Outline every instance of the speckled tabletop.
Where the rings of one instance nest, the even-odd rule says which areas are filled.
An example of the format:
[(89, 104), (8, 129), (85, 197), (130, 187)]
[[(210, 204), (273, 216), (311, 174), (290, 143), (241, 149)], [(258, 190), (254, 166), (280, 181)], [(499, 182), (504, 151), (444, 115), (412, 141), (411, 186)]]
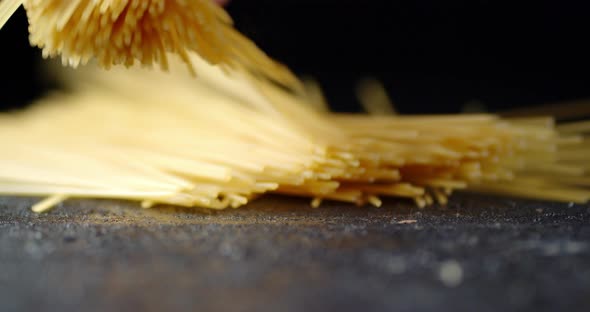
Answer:
[(362, 208), (330, 203), (319, 209), (308, 208), (307, 201), (295, 198), (267, 197), (243, 209), (213, 212), (167, 208), (143, 210), (133, 203), (109, 201), (73, 200), (47, 214), (37, 215), (28, 210), (34, 199), (0, 197), (0, 311), (314, 311), (416, 311), (538, 311), (551, 310), (590, 311), (590, 206), (561, 204), (471, 195), (455, 195), (448, 207), (415, 208), (410, 203), (390, 201), (381, 208)]

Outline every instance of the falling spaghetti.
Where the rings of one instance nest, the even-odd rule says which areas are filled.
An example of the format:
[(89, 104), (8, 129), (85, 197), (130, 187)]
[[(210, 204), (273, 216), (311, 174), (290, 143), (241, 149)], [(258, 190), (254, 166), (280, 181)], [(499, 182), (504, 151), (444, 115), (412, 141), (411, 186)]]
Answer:
[(95, 60), (102, 67), (107, 69), (115, 65), (124, 65), (128, 67), (137, 64), (148, 66), (159, 65), (164, 71), (168, 69), (171, 55), (176, 55), (187, 65), (190, 72), (195, 74), (191, 61), (190, 53), (195, 53), (208, 62), (226, 69), (244, 68), (266, 78), (294, 89), (300, 89), (299, 82), (287, 68), (271, 59), (259, 49), (248, 39), (235, 30), (231, 17), (212, 0), (66, 0), (0, 0), (0, 29), (21, 5), (26, 9), (29, 22), (30, 41), (32, 45), (41, 48), (45, 58), (52, 58), (60, 56), (63, 64), (74, 67)]
[[(464, 190), (569, 202), (587, 202), (590, 198), (587, 153), (590, 147), (581, 135), (590, 130), (590, 123), (584, 122), (556, 127), (550, 118), (503, 119), (493, 115), (412, 116), (382, 115), (348, 115), (328, 112), (318, 87), (307, 83), (306, 93), (292, 94), (247, 71), (235, 71), (230, 75), (195, 54), (189, 54), (189, 60), (200, 74), (197, 80), (177, 68), (184, 65), (171, 62), (170, 74), (142, 69), (116, 69), (106, 72), (90, 65), (74, 70), (61, 69), (61, 77), (74, 91), (47, 96), (28, 111), (0, 115), (0, 142), (9, 153), (0, 153), (0, 194), (47, 197), (33, 209), (43, 211), (68, 198), (114, 198), (138, 201), (144, 208), (162, 204), (219, 209), (240, 207), (266, 193), (275, 193), (309, 197), (313, 206), (319, 206), (324, 199), (380, 206), (382, 197), (394, 197), (412, 200), (420, 207), (435, 203), (445, 204), (454, 190)], [(377, 111), (383, 96), (368, 97), (364, 101)]]

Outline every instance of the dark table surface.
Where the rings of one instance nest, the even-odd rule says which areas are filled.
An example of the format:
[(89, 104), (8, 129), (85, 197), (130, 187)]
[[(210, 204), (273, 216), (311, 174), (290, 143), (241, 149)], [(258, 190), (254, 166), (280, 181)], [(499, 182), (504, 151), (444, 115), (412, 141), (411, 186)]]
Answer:
[(203, 311), (370, 311), (385, 310), (480, 311), (563, 310), (590, 311), (590, 206), (561, 204), (463, 194), (454, 196), (448, 207), (415, 208), (410, 203), (389, 201), (381, 208), (361, 208), (338, 204), (327, 204), (319, 209), (311, 209), (303, 199), (271, 197), (258, 200), (246, 208), (217, 212), (168, 208), (143, 210), (133, 203), (110, 201), (72, 200), (47, 214), (37, 215), (28, 210), (34, 199), (0, 197), (0, 311), (165, 311), (180, 310)]

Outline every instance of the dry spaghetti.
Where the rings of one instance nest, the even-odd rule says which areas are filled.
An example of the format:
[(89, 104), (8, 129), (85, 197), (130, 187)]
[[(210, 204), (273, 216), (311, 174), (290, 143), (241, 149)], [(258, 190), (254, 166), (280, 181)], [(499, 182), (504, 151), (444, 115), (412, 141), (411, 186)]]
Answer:
[[(550, 118), (505, 119), (492, 115), (413, 116), (381, 115), (348, 115), (329, 112), (318, 87), (310, 81), (304, 94), (290, 93), (246, 71), (235, 71), (231, 76), (195, 54), (189, 54), (190, 60), (200, 74), (197, 80), (174, 69), (182, 64), (171, 63), (172, 75), (143, 69), (116, 69), (106, 73), (90, 66), (74, 70), (61, 70), (61, 76), (75, 91), (47, 97), (25, 112), (0, 116), (0, 141), (11, 154), (0, 154), (0, 194), (48, 197), (34, 207), (34, 211), (43, 211), (68, 198), (116, 198), (139, 201), (145, 208), (160, 204), (219, 209), (242, 206), (263, 194), (274, 193), (308, 197), (315, 208), (325, 199), (380, 206), (382, 197), (406, 198), (421, 206), (437, 203), (445, 204), (454, 190), (464, 190), (572, 202), (587, 202), (590, 198), (590, 179), (586, 174), (588, 145), (583, 136), (590, 128), (587, 122), (556, 126)], [(372, 112), (393, 112), (382, 107), (389, 102), (379, 86), (365, 85), (364, 102)]]
[(194, 69), (191, 63), (190, 53), (197, 53), (207, 62), (227, 68), (244, 68), (292, 88), (300, 88), (299, 82), (287, 68), (268, 57), (249, 40), (235, 30), (230, 16), (212, 0), (67, 0), (0, 0), (0, 29), (22, 4), (26, 10), (29, 22), (30, 43), (42, 49), (44, 57), (61, 57), (63, 64), (75, 67), (95, 59), (102, 68), (109, 68), (114, 65), (131, 66), (136, 63), (146, 66), (158, 64), (166, 71), (169, 66), (169, 58), (171, 54), (179, 56), (192, 73)]

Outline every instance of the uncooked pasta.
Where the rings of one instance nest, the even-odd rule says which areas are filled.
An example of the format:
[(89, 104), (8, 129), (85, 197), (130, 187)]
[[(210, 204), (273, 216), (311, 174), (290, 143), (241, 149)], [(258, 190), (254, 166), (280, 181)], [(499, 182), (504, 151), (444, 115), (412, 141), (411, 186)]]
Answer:
[(62, 63), (74, 67), (95, 60), (102, 68), (109, 68), (115, 65), (131, 66), (137, 64), (148, 66), (159, 65), (164, 71), (168, 69), (171, 55), (180, 57), (191, 73), (195, 74), (190, 57), (192, 51), (208, 62), (226, 69), (233, 68), (245, 68), (257, 74), (294, 89), (300, 89), (299, 81), (287, 68), (271, 59), (252, 42), (234, 29), (232, 19), (221, 7), (211, 0), (67, 0), (0, 0), (0, 29), (21, 5), (26, 9), (29, 22), (30, 40), (31, 44), (42, 49), (45, 58), (61, 57)]
[[(364, 80), (356, 92), (368, 114), (331, 113), (319, 85), (309, 78), (302, 83), (286, 68), (272, 60), (233, 28), (231, 19), (224, 10), (208, 0), (127, 0), (2, 0), (0, 4), (0, 28), (22, 4), (29, 18), (31, 43), (42, 49), (45, 57), (60, 57), (68, 67), (55, 67), (56, 72), (71, 91), (58, 92), (39, 100), (28, 110), (0, 115), (0, 144), (11, 153), (0, 153), (0, 195), (45, 197), (32, 210), (41, 213), (70, 198), (109, 198), (137, 201), (144, 209), (162, 204), (217, 209), (238, 208), (267, 193), (307, 197), (314, 208), (329, 200), (380, 207), (385, 196), (412, 201), (420, 207), (435, 204), (445, 205), (454, 191), (459, 190), (560, 201), (584, 203), (590, 199), (587, 155), (590, 147), (584, 137), (590, 130), (588, 121), (556, 125), (551, 117), (505, 118), (490, 114), (468, 115), (397, 116), (385, 89), (375, 80)], [(144, 68), (158, 63), (166, 72)]]
[[(308, 197), (315, 208), (326, 200), (381, 206), (383, 197), (394, 197), (415, 202), (419, 206), (447, 203), (451, 194), (456, 190), (582, 203), (590, 199), (587, 155), (588, 147), (583, 134), (589, 130), (587, 121), (556, 126), (551, 118), (529, 118), (507, 119), (488, 114), (478, 115), (403, 116), (392, 114), (342, 114), (329, 112), (317, 84), (308, 81), (305, 93), (294, 94), (246, 71), (234, 71), (232, 76), (193, 53), (189, 60), (200, 74), (197, 79), (179, 69), (183, 64), (171, 63), (171, 74), (137, 68), (103, 71), (93, 65), (72, 70), (59, 68), (60, 76), (73, 91), (54, 94), (41, 100), (28, 111), (1, 115), (0, 141), (10, 153), (0, 154), (0, 194), (47, 197), (32, 208), (36, 211), (44, 211), (69, 198), (114, 198), (138, 201), (145, 208), (161, 204), (219, 209), (240, 207), (264, 194), (270, 193)], [(366, 90), (377, 90), (378, 94), (365, 94), (365, 102), (376, 111), (385, 112), (383, 88), (365, 85)]]

